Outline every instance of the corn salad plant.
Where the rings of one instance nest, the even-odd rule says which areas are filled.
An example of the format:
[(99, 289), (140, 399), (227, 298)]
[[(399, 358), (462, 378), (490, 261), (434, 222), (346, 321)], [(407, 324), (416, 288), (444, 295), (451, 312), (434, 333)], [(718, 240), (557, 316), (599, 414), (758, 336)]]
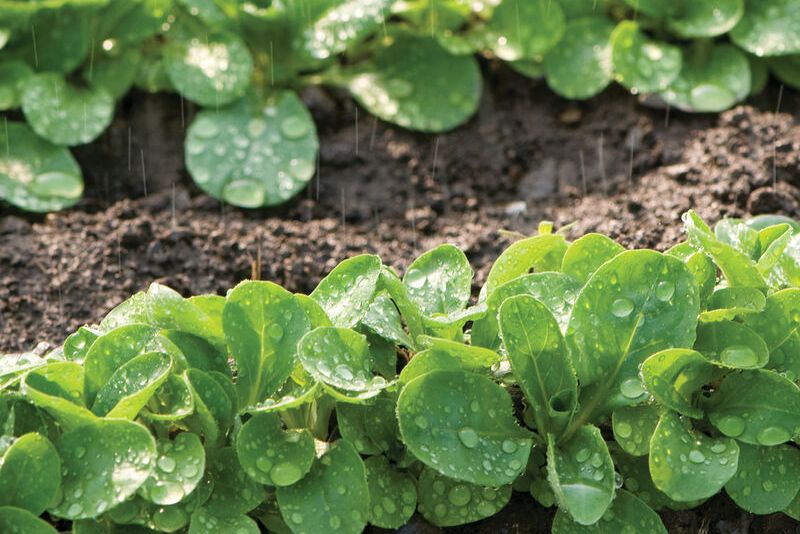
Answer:
[(186, 298), (158, 283), (118, 305), (99, 324), (83, 326), (52, 352), (7, 355), (0, 359), (0, 531), (45, 534), (70, 523), (73, 533), (105, 533), (128, 527), (151, 532), (260, 532), (361, 532), (367, 524), (398, 529), (417, 512), (437, 526), (463, 525), (494, 515), (508, 503), (513, 490), (532, 494), (529, 506), (558, 506), (552, 532), (666, 532), (657, 510), (692, 508), (724, 490), (740, 508), (761, 515), (780, 511), (800, 519), (800, 387), (800, 225), (781, 217), (723, 220), (712, 230), (691, 211), (685, 217), (687, 240), (666, 252), (627, 250), (606, 236), (590, 233), (571, 243), (545, 223), (536, 236), (516, 241), (497, 258), (475, 304), (471, 304), (472, 270), (462, 250), (444, 244), (415, 259), (402, 278), (372, 254), (343, 260), (310, 295), (294, 294), (269, 281), (244, 281), (223, 296), (205, 295)]
[(800, 87), (800, 4), (792, 0), (251, 0), (0, 0), (0, 111), (18, 110), (5, 117), (0, 132), (0, 198), (29, 211), (48, 211), (73, 205), (82, 195), (83, 183), (80, 169), (66, 147), (94, 141), (111, 123), (116, 102), (134, 86), (147, 91), (172, 91), (203, 108), (186, 133), (185, 164), (197, 185), (210, 195), (236, 205), (252, 208), (283, 203), (301, 191), (315, 173), (318, 153), (316, 126), (297, 92), (306, 86), (320, 84), (345, 90), (370, 113), (390, 123), (421, 132), (445, 132), (465, 122), (476, 110), (483, 85), (475, 55), (497, 58), (528, 77), (543, 78), (556, 93), (570, 99), (589, 99), (615, 80), (634, 93), (652, 95), (648, 99), (689, 111), (722, 111), (763, 88), (770, 70), (789, 86)]

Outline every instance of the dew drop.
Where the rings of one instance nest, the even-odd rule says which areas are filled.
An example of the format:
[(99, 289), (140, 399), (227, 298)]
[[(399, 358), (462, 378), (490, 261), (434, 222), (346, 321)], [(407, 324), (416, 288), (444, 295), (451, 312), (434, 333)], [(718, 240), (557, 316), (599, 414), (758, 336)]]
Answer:
[(733, 367), (740, 368), (750, 368), (756, 366), (758, 362), (757, 354), (749, 347), (744, 345), (731, 345), (722, 350), (720, 357), (722, 362)]
[(452, 487), (448, 493), (448, 499), (453, 505), (458, 506), (463, 506), (469, 503), (471, 499), (471, 493), (468, 487), (462, 484), (459, 484)]
[(717, 422), (717, 427), (724, 435), (731, 437), (737, 437), (743, 433), (745, 428), (745, 421), (739, 416), (732, 415), (723, 417)]
[(656, 288), (655, 294), (657, 298), (663, 302), (667, 302), (671, 299), (673, 295), (675, 290), (675, 286), (672, 282), (666, 281), (660, 281)]
[(617, 435), (623, 439), (628, 438), (632, 435), (632, 428), (630, 424), (626, 422), (620, 422), (614, 426)]
[(637, 378), (630, 378), (623, 381), (620, 385), (620, 390), (623, 396), (630, 399), (634, 399), (640, 397), (644, 392), (644, 390), (641, 381)]
[(276, 486), (288, 486), (299, 480), (302, 474), (300, 468), (293, 463), (289, 462), (283, 462), (273, 466), (270, 472), (270, 476)]
[(756, 439), (761, 445), (768, 446), (778, 445), (787, 441), (791, 438), (791, 434), (783, 428), (777, 427), (766, 427), (758, 432)]
[(426, 281), (426, 275), (420, 269), (413, 268), (407, 272), (404, 278), (405, 284), (412, 288), (417, 289), (422, 288)]
[(225, 185), (222, 194), (223, 198), (228, 202), (237, 206), (248, 208), (255, 208), (263, 205), (265, 198), (265, 191), (262, 184), (253, 180), (242, 179), (232, 181)]
[(509, 454), (513, 453), (517, 450), (518, 446), (517, 443), (511, 440), (504, 440), (502, 444), (502, 450), (505, 452)]
[(293, 139), (297, 139), (303, 137), (308, 131), (308, 125), (301, 117), (295, 116), (291, 116), (284, 119), (281, 124), (281, 131), (286, 138)]
[(694, 449), (689, 453), (688, 457), (691, 462), (699, 464), (704, 462), (706, 458), (704, 454), (700, 450)]
[(614, 301), (611, 306), (611, 311), (613, 315), (620, 318), (624, 318), (629, 316), (633, 310), (634, 307), (632, 302), (626, 298), (621, 298)]
[(463, 427), (458, 433), (459, 438), (463, 445), (468, 448), (474, 448), (479, 443), (479, 438), (476, 432), (472, 428), (468, 427)]

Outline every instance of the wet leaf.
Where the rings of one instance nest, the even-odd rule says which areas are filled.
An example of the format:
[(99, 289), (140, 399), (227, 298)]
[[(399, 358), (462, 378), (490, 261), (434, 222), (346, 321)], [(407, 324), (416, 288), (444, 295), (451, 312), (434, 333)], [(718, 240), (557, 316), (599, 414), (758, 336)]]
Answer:
[(767, 514), (780, 511), (789, 506), (800, 490), (800, 452), (797, 448), (787, 445), (764, 447), (740, 443), (739, 467), (736, 475), (725, 486), (726, 492), (740, 508), (756, 514)]
[(589, 233), (571, 243), (564, 254), (561, 269), (563, 273), (570, 276), (580, 282), (585, 284), (596, 270), (606, 262), (624, 251), (624, 247), (604, 235), (593, 233)]
[(36, 433), (28, 433), (16, 439), (4, 453), (0, 459), (0, 505), (22, 508), (36, 515), (40, 514), (55, 501), (61, 484), (61, 461), (53, 444), (43, 435)]
[(335, 326), (352, 327), (359, 323), (366, 313), (375, 294), (381, 269), (381, 261), (377, 256), (364, 254), (347, 259), (338, 264), (318, 285), (310, 295), (325, 311)]
[(280, 417), (273, 413), (260, 413), (255, 415), (246, 422), (238, 434), (236, 442), (236, 452), (243, 469), (252, 479), (261, 484), (276, 486), (288, 486), (300, 480), (310, 469), (315, 458), (314, 438), (307, 429), (284, 429)]
[(399, 448), (399, 433), (396, 412), (396, 401), (388, 396), (379, 396), (374, 402), (368, 405), (361, 405), (341, 403), (337, 404), (336, 409), (337, 420), (342, 438), (352, 443), (359, 454), (366, 455), (375, 455), (383, 453), (396, 452)]
[(357, 534), (363, 530), (369, 517), (369, 492), (366, 469), (359, 455), (348, 442), (340, 440), (332, 444), (326, 453), (315, 462), (309, 474), (294, 485), (278, 488), (277, 497), (281, 515), (292, 532), (326, 532), (331, 531)]
[(204, 505), (209, 514), (221, 516), (235, 516), (247, 513), (256, 508), (264, 499), (263, 488), (251, 479), (245, 472), (238, 460), (236, 453), (232, 447), (225, 447), (212, 451), (208, 451), (207, 468), (214, 483), (214, 491)]
[(700, 322), (709, 322), (731, 320), (760, 312), (764, 309), (766, 302), (763, 292), (756, 288), (746, 287), (724, 287), (716, 290), (712, 294), (707, 305), (708, 309), (700, 314), (699, 318)]
[(418, 491), (419, 507), (420, 512), (428, 521), (437, 526), (443, 527), (467, 524), (494, 515), (509, 502), (511, 495), (511, 485), (506, 485), (498, 488), (478, 485), (446, 477), (432, 469), (425, 467), (421, 472)]
[(259, 534), (261, 531), (255, 520), (246, 515), (214, 514), (202, 506), (192, 516), (190, 525), (188, 531), (189, 534), (212, 534), (220, 532), (234, 532), (237, 534)]
[(83, 191), (83, 181), (81, 171), (76, 161), (65, 148), (53, 145), (37, 136), (27, 125), (17, 122), (6, 122), (0, 130), (0, 146), (5, 147), (0, 153), (0, 199), (25, 210), (39, 212), (53, 211), (71, 206), (79, 200)]
[(698, 419), (703, 417), (703, 411), (699, 406), (699, 397), (702, 391), (702, 387), (710, 382), (715, 373), (714, 366), (701, 354), (695, 350), (685, 349), (667, 349), (651, 356), (642, 364), (641, 374), (648, 392), (655, 398), (658, 403), (683, 415)]
[(633, 21), (622, 21), (617, 26), (611, 36), (612, 56), (615, 77), (618, 82), (634, 93), (645, 93), (665, 90), (681, 70), (682, 52), (678, 47), (648, 39), (639, 29), (638, 24)]
[(184, 373), (184, 378), (191, 390), (195, 408), (194, 413), (185, 420), (190, 431), (204, 435), (206, 444), (218, 444), (224, 437), (232, 421), (234, 415), (232, 403), (224, 387), (217, 382), (211, 375), (197, 369), (190, 369)]
[(397, 409), (400, 431), (407, 448), (421, 461), (446, 476), (480, 485), (499, 486), (511, 483), (524, 469), (530, 452), (531, 442), (530, 434), (518, 426), (512, 413), (511, 398), (505, 390), (487, 378), (469, 372), (436, 370), (425, 374), (406, 384), (398, 400)]
[(800, 53), (800, 6), (792, 0), (746, 0), (744, 15), (737, 25), (731, 30), (730, 35), (733, 42), (757, 56), (775, 56)]
[(736, 473), (738, 464), (739, 448), (734, 440), (726, 438), (711, 438), (702, 433), (692, 430), (689, 422), (673, 412), (664, 412), (650, 442), (649, 468), (652, 479), (657, 488), (676, 501), (690, 501), (708, 498), (717, 493)]
[(560, 509), (556, 514), (552, 528), (553, 534), (570, 534), (577, 533), (626, 532), (631, 528), (633, 532), (666, 533), (667, 531), (658, 515), (635, 495), (620, 489), (609, 511), (608, 517), (602, 517), (599, 522), (587, 526), (574, 522), (565, 511)]
[(120, 367), (103, 387), (99, 390), (92, 406), (92, 410), (96, 415), (112, 418), (134, 419), (166, 379), (172, 368), (172, 361), (167, 355), (157, 352), (149, 352), (133, 358)]
[(614, 466), (607, 447), (598, 428), (590, 425), (586, 425), (579, 428), (567, 442), (557, 444), (552, 434), (548, 436), (547, 453), (547, 465), (548, 479), (558, 501), (559, 507), (567, 511), (574, 521), (582, 525), (591, 525), (601, 519), (613, 501), (615, 494), (615, 481)]
[(413, 349), (415, 348), (415, 344), (411, 338), (406, 332), (403, 327), (402, 319), (396, 306), (386, 292), (380, 292), (374, 298), (362, 320), (362, 324), (387, 341)]
[(614, 410), (612, 416), (612, 428), (615, 441), (625, 452), (633, 456), (645, 456), (649, 451), (651, 438), (659, 421), (660, 411), (655, 405), (649, 404), (634, 406), (623, 406)]
[(769, 351), (766, 343), (755, 331), (738, 322), (732, 321), (720, 321), (709, 323), (701, 323), (697, 329), (697, 339), (694, 348), (717, 365), (738, 369), (752, 369), (764, 367), (769, 359)]
[(304, 46), (311, 56), (318, 59), (325, 59), (345, 51), (350, 47), (358, 43), (382, 27), (386, 19), (391, 13), (392, 0), (348, 0), (335, 4), (325, 11), (323, 15), (307, 28), (303, 34)]
[(85, 404), (84, 389), (84, 370), (79, 364), (72, 362), (55, 362), (34, 370), (28, 373), (23, 379), (20, 390), (29, 401), (38, 407), (46, 411), (67, 430), (75, 428), (95, 420), (96, 416), (88, 410)]
[(231, 355), (236, 362), (237, 372), (236, 390), (241, 405), (250, 405), (264, 400), (277, 391), (290, 375), (297, 361), (296, 350), (298, 342), (311, 328), (307, 317), (292, 294), (274, 283), (258, 281), (245, 281), (236, 286), (229, 294), (223, 312), (223, 327)]
[(21, 87), (27, 78), (32, 75), (32, 69), (23, 61), (12, 59), (0, 61), (0, 111), (18, 108), (21, 104)]
[(466, 121), (476, 111), (481, 91), (481, 79), (476, 60), (470, 56), (452, 56), (433, 38), (401, 34), (396, 36), (390, 45), (379, 49), (369, 62), (349, 70), (345, 74), (347, 87), (357, 101), (371, 113), (384, 120), (409, 129), (428, 132), (442, 132), (450, 130)]
[[(612, 23), (606, 19), (597, 17), (588, 17), (570, 21), (566, 25), (564, 36), (555, 47), (545, 57), (544, 62), (547, 83), (554, 92), (568, 99), (585, 99), (600, 93), (613, 79), (611, 36), (614, 27)], [(582, 76), (576, 77), (574, 72), (581, 72)]]
[(147, 479), (155, 465), (157, 456), (155, 440), (144, 426), (130, 421), (118, 420), (97, 420), (64, 433), (55, 444), (62, 461), (62, 490), (63, 500), (49, 511), (55, 516), (71, 520), (96, 517), (133, 495)]
[(744, 12), (744, 0), (679, 0), (674, 7), (668, 22), (670, 29), (680, 37), (687, 38), (712, 37), (726, 33), (732, 29), (741, 18)]
[(565, 27), (565, 18), (559, 3), (542, 0), (504, 0), (494, 9), (486, 30), (487, 45), (497, 57), (506, 61), (514, 61), (522, 59), (533, 59), (539, 57), (555, 46), (562, 37)]
[(2, 506), (0, 509), (0, 531), (12, 533), (37, 534), (57, 534), (57, 531), (50, 524), (28, 511), (24, 509), (8, 506)]
[(567, 243), (562, 235), (539, 235), (515, 242), (503, 251), (491, 267), (485, 284), (481, 291), (481, 299), (487, 299), (500, 286), (532, 271), (538, 272), (559, 271), (567, 248)]
[(745, 443), (768, 446), (781, 444), (788, 441), (800, 432), (800, 388), (793, 382), (772, 371), (764, 370), (751, 370), (728, 374), (708, 402), (707, 413), (710, 421), (722, 433)]
[(446, 244), (437, 247), (421, 255), (410, 265), (403, 278), (403, 282), (407, 288), (409, 296), (424, 314), (430, 316), (436, 314), (448, 314), (465, 309), (469, 300), (473, 273), (465, 254), (454, 245)]
[(308, 111), (294, 92), (277, 91), (264, 101), (251, 97), (245, 97), (228, 107), (200, 112), (189, 128), (185, 143), (186, 165), (196, 184), (208, 194), (240, 207), (255, 208), (283, 203), (303, 189), (315, 172), (318, 147), (316, 128)]
[(415, 481), (411, 476), (395, 468), (382, 456), (372, 456), (365, 461), (370, 501), (369, 523), (378, 527), (390, 529), (398, 529), (408, 522), (416, 509), (417, 499), (417, 489)]
[(139, 495), (150, 502), (159, 505), (170, 505), (178, 503), (192, 493), (201, 481), (205, 473), (206, 454), (199, 437), (195, 434), (187, 432), (181, 432), (173, 439), (160, 439), (156, 440), (157, 454), (155, 466), (149, 477), (138, 491)]

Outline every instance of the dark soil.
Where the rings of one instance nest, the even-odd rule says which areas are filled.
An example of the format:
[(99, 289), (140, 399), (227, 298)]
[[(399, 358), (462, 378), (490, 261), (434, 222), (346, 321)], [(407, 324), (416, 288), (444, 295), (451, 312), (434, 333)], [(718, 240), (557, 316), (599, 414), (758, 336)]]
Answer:
[[(500, 230), (531, 234), (543, 218), (562, 225), (574, 222), (573, 237), (592, 230), (606, 233), (631, 247), (666, 248), (680, 239), (680, 214), (691, 207), (708, 220), (768, 212), (800, 217), (800, 95), (774, 87), (750, 103), (719, 115), (691, 115), (644, 107), (616, 87), (587, 102), (571, 103), (557, 98), (543, 84), (526, 80), (498, 66), (486, 65), (488, 85), (478, 113), (467, 125), (441, 136), (419, 135), (389, 126), (359, 112), (348, 98), (314, 89), (303, 94), (321, 128), (320, 172), (306, 192), (288, 206), (250, 212), (225, 206), (199, 192), (184, 173), (181, 140), (195, 110), (174, 96), (134, 94), (121, 103), (113, 126), (99, 141), (75, 151), (88, 180), (85, 198), (75, 210), (37, 217), (0, 206), (0, 352), (28, 350), (40, 341), (58, 343), (79, 325), (98, 321), (112, 306), (156, 280), (187, 294), (220, 293), (252, 275), (277, 282), (295, 291), (310, 291), (324, 274), (346, 256), (373, 251), (401, 271), (418, 253), (445, 241), (462, 246), (476, 270), (476, 289), (482, 282), (493, 259), (510, 241)], [(664, 515), (672, 532), (797, 532), (797, 524), (780, 514), (762, 519), (743, 513), (721, 496), (696, 510)], [(548, 532), (551, 513), (535, 506), (529, 498), (515, 493), (513, 504), (496, 517), (465, 528), (462, 532)], [(413, 532), (429, 532), (416, 523)]]

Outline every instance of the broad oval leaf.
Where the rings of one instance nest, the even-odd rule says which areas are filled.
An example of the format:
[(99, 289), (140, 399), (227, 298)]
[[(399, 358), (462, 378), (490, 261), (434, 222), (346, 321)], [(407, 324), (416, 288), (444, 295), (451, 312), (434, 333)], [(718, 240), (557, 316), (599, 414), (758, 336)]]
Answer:
[(415, 511), (417, 503), (417, 489), (415, 481), (410, 475), (398, 470), (393, 466), (382, 456), (373, 456), (364, 461), (366, 470), (370, 501), (369, 523), (378, 527), (389, 529), (398, 529), (407, 523)]
[(532, 444), (529, 432), (519, 427), (512, 413), (511, 398), (505, 390), (486, 377), (462, 371), (435, 370), (419, 377), (406, 384), (398, 400), (398, 419), (400, 431), (407, 448), (423, 463), (449, 477), (481, 485), (499, 486), (511, 483), (525, 468)]
[(188, 99), (203, 106), (212, 107), (224, 106), (241, 97), (249, 87), (254, 66), (252, 57), (247, 46), (239, 36), (229, 33), (214, 33), (201, 36), (189, 35), (176, 29), (169, 33), (170, 39), (164, 55), (164, 67), (172, 83), (179, 93)]
[(717, 493), (736, 473), (738, 464), (739, 448), (734, 440), (722, 437), (712, 438), (691, 429), (691, 424), (673, 412), (665, 412), (661, 417), (650, 444), (649, 468), (652, 479), (657, 488), (675, 501), (691, 501), (708, 498)]
[(699, 406), (699, 396), (702, 391), (702, 387), (710, 382), (715, 373), (713, 365), (699, 352), (689, 349), (667, 349), (651, 356), (642, 364), (641, 375), (648, 392), (662, 405), (683, 415), (698, 419), (703, 417), (703, 411)]
[(195, 490), (200, 483), (205, 473), (206, 454), (198, 435), (188, 432), (181, 432), (173, 439), (160, 439), (156, 440), (157, 452), (155, 467), (148, 478), (138, 491), (143, 498), (156, 505), (172, 505), (180, 502)]
[(509, 484), (498, 488), (478, 485), (446, 477), (432, 469), (424, 467), (420, 475), (418, 487), (419, 512), (432, 524), (441, 527), (462, 525), (492, 516), (504, 507), (510, 500), (512, 489)]
[(564, 254), (561, 269), (563, 273), (572, 277), (583, 284), (587, 282), (593, 273), (603, 264), (625, 250), (623, 246), (606, 236), (595, 233), (589, 233), (571, 243)]
[(567, 353), (567, 348), (558, 325), (545, 305), (531, 296), (521, 295), (507, 299), (500, 307), (498, 317), (500, 331), (514, 375), (533, 411), (538, 433), (544, 437), (549, 433), (559, 434), (569, 422), (577, 405), (578, 384)]
[(305, 30), (303, 36), (304, 46), (311, 56), (318, 59), (325, 59), (345, 51), (351, 46), (366, 38), (384, 24), (387, 17), (391, 15), (392, 0), (349, 0), (336, 4), (326, 10), (323, 15)]
[[(631, 405), (643, 400), (644, 392), (639, 375), (639, 367), (646, 358), (656, 352), (669, 348), (689, 347), (693, 344), (699, 305), (698, 290), (693, 276), (679, 259), (652, 251), (636, 250), (621, 253), (598, 269), (581, 292), (573, 308), (566, 336), (573, 364), (582, 389), (581, 404), (588, 404), (596, 409), (603, 406)], [(584, 410), (584, 418), (592, 414)]]
[(199, 507), (192, 515), (188, 531), (188, 534), (213, 534), (221, 532), (234, 532), (237, 534), (259, 534), (261, 530), (255, 520), (246, 515), (233, 515), (222, 513), (212, 513), (204, 507)]
[(477, 63), (472, 56), (452, 56), (434, 38), (401, 34), (394, 37), (392, 44), (379, 49), (369, 62), (352, 69), (345, 74), (347, 87), (357, 101), (371, 113), (382, 119), (409, 129), (428, 132), (441, 132), (450, 130), (466, 121), (476, 111), (481, 91), (481, 78)]
[(612, 414), (612, 429), (616, 443), (627, 453), (633, 456), (645, 456), (649, 451), (651, 438), (659, 421), (660, 411), (655, 405), (649, 404), (634, 406), (623, 406), (614, 410)]
[(61, 461), (53, 444), (43, 435), (36, 433), (28, 433), (16, 439), (0, 458), (0, 506), (12, 506), (25, 509), (33, 514), (38, 515), (54, 502), (61, 485)]
[(337, 532), (358, 534), (363, 530), (368, 520), (370, 503), (366, 469), (362, 460), (356, 451), (348, 442), (340, 440), (333, 443), (327, 451), (314, 463), (309, 474), (293, 485), (277, 488), (277, 499), (283, 519), (293, 532), (326, 532), (332, 529)]
[(224, 447), (219, 449), (207, 451), (207, 469), (214, 483), (214, 490), (204, 506), (211, 515), (230, 516), (245, 514), (256, 508), (264, 499), (263, 487), (258, 484), (247, 475), (238, 460), (236, 453), (232, 447)]
[(710, 399), (706, 410), (710, 421), (722, 433), (745, 443), (768, 446), (781, 444), (788, 441), (800, 433), (800, 388), (793, 382), (773, 371), (760, 369), (733, 373), (726, 376)]
[(502, 252), (492, 266), (487, 276), (486, 282), (481, 291), (481, 299), (485, 300), (501, 285), (531, 272), (559, 271), (568, 246), (563, 236), (555, 234), (545, 234), (523, 239), (512, 244)]
[(478, 369), (482, 368), (487, 369), (501, 361), (501, 356), (495, 351), (478, 346), (473, 345), (447, 339), (423, 335), (418, 337), (418, 343), (422, 347), (446, 353), (458, 359), (464, 367), (471, 369)]
[(494, 9), (486, 30), (487, 45), (497, 57), (505, 61), (512, 61), (537, 58), (555, 46), (562, 37), (565, 27), (565, 17), (560, 5), (546, 0), (504, 0)]
[(336, 416), (342, 438), (350, 442), (361, 455), (378, 455), (382, 453), (396, 453), (400, 447), (396, 411), (396, 401), (387, 395), (382, 395), (375, 399), (373, 403), (365, 405), (338, 403), (336, 407)]
[(687, 38), (711, 37), (724, 34), (731, 30), (741, 18), (744, 11), (744, 0), (679, 0), (668, 21), (669, 28), (680, 37)]
[(230, 352), (236, 363), (237, 371), (236, 391), (240, 402), (244, 405), (252, 405), (264, 400), (277, 391), (290, 375), (297, 361), (296, 353), (298, 341), (311, 329), (308, 318), (291, 293), (271, 282), (245, 281), (236, 286), (229, 294), (223, 312), (223, 327)]
[(582, 525), (572, 520), (568, 513), (561, 509), (556, 513), (552, 527), (552, 534), (572, 534), (614, 532), (647, 532), (653, 534), (666, 534), (667, 530), (658, 515), (641, 500), (633, 494), (620, 489), (609, 511), (608, 517), (602, 517), (599, 522), (592, 525)]
[(465, 309), (469, 300), (473, 273), (465, 254), (456, 246), (449, 244), (443, 244), (421, 255), (410, 265), (403, 278), (403, 282), (407, 288), (409, 296), (425, 315), (448, 314)]
[(262, 102), (248, 96), (228, 107), (218, 110), (207, 110), (200, 112), (189, 128), (185, 142), (186, 166), (196, 184), (209, 195), (240, 207), (251, 208), (280, 204), (291, 198), (304, 188), (315, 172), (318, 147), (316, 128), (308, 111), (294, 92), (278, 91)]
[(96, 416), (86, 408), (84, 393), (84, 370), (79, 364), (72, 362), (55, 362), (29, 372), (23, 379), (20, 390), (25, 397), (32, 403), (47, 412), (67, 430), (69, 430), (95, 420)]
[(165, 381), (172, 370), (172, 361), (170, 357), (160, 352), (149, 352), (133, 358), (127, 362), (115, 372), (107, 383), (99, 390), (92, 406), (93, 413), (102, 417), (133, 419), (138, 415), (140, 411)]
[(75, 145), (84, 144), (94, 140), (105, 130), (113, 118), (114, 106), (114, 99), (103, 88), (81, 88), (70, 85), (60, 75), (53, 73), (45, 73), (32, 76), (26, 79), (22, 88), (22, 109), (29, 124), (36, 133), (45, 139), (57, 145)]
[(242, 427), (237, 436), (235, 447), (238, 459), (244, 470), (252, 479), (261, 484), (276, 486), (288, 486), (298, 481), (310, 470), (315, 457), (314, 439), (307, 429), (284, 429), (280, 417), (274, 413), (259, 413), (250, 418)]
[(43, 212), (61, 209), (74, 205), (81, 197), (83, 190), (83, 180), (80, 167), (67, 149), (49, 143), (34, 133), (27, 124), (16, 122), (6, 122), (0, 132), (0, 146), (6, 147), (0, 153), (0, 198), (20, 208), (30, 211)]
[(154, 394), (150, 401), (140, 415), (144, 419), (150, 421), (161, 421), (172, 422), (180, 420), (188, 416), (194, 412), (194, 399), (192, 391), (188, 383), (179, 375), (173, 373), (168, 375), (165, 381)]
[(615, 476), (613, 463), (606, 444), (598, 428), (590, 425), (581, 426), (565, 443), (557, 443), (552, 434), (548, 435), (547, 456), (547, 469), (549, 481), (560, 507), (566, 510), (574, 521), (582, 525), (590, 525), (596, 523), (608, 510), (615, 496)]
[(640, 31), (637, 22), (625, 20), (619, 23), (611, 36), (612, 56), (615, 78), (618, 82), (634, 93), (646, 93), (664, 90), (681, 71), (682, 53), (678, 47), (650, 40)]
[(415, 350), (415, 343), (404, 329), (401, 317), (397, 308), (386, 292), (380, 292), (374, 298), (362, 320), (362, 324), (381, 337), (397, 345), (401, 345)]
[(59, 504), (50, 510), (54, 516), (72, 520), (96, 517), (133, 495), (147, 479), (155, 465), (157, 455), (155, 441), (149, 431), (140, 424), (123, 420), (98, 420), (64, 433), (55, 444), (62, 461), (62, 490), (63, 498)]
[(702, 311), (698, 319), (702, 322), (709, 322), (727, 320), (732, 320), (761, 312), (766, 304), (765, 296), (761, 290), (751, 287), (725, 287), (715, 290), (709, 299), (707, 311)]
[(701, 323), (698, 327), (695, 349), (701, 353), (709, 360), (720, 366), (741, 369), (752, 369), (764, 367), (769, 359), (769, 351), (766, 343), (754, 330), (738, 322), (728, 320), (708, 323)]
[(32, 534), (58, 534), (57, 530), (47, 522), (41, 519), (34, 514), (25, 509), (9, 506), (2, 506), (0, 509), (0, 531), (9, 533)]
[(792, 446), (786, 445), (764, 447), (740, 443), (739, 467), (736, 475), (724, 487), (728, 494), (740, 508), (756, 514), (768, 514), (780, 511), (789, 506), (800, 490), (800, 450)]
[(794, 0), (746, 0), (744, 15), (739, 22), (730, 32), (731, 39), (738, 45), (757, 56), (777, 56), (800, 53), (800, 6)]
[(33, 72), (30, 66), (24, 62), (16, 59), (0, 60), (0, 110), (7, 110), (17, 108), (21, 105), (21, 87), (24, 82)]
[(335, 326), (346, 327), (352, 327), (358, 324), (365, 315), (374, 296), (381, 271), (381, 261), (377, 256), (364, 254), (347, 259), (338, 264), (318, 285), (310, 295), (324, 310)]
[[(571, 99), (585, 99), (600, 93), (613, 79), (611, 36), (614, 26), (608, 19), (597, 17), (587, 17), (567, 22), (563, 38), (558, 43), (544, 58), (546, 80), (552, 90), (563, 97)], [(581, 72), (582, 76), (576, 77), (574, 72)]]
[(194, 413), (184, 420), (190, 430), (204, 436), (206, 445), (211, 444), (217, 445), (225, 435), (233, 419), (234, 406), (224, 387), (209, 374), (197, 369), (190, 369), (184, 373), (184, 379), (191, 390), (195, 408)]

